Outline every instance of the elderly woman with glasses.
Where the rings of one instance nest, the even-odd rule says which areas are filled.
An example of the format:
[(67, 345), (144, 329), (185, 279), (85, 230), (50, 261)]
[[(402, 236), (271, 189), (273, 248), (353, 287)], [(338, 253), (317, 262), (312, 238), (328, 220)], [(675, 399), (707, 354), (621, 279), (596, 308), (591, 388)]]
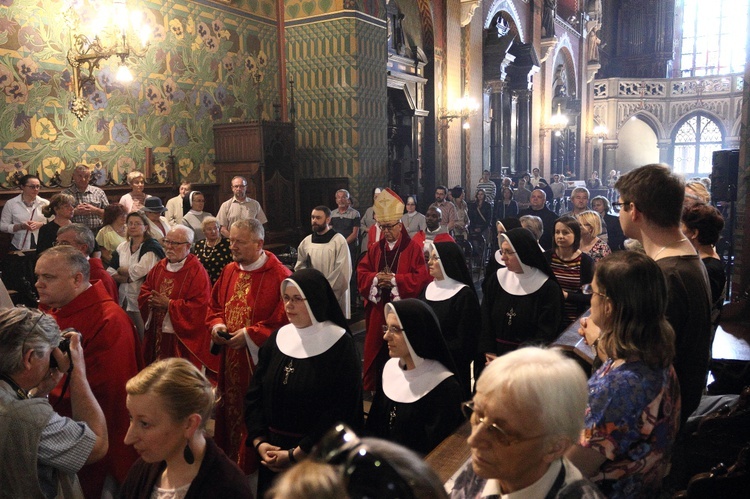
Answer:
[[(534, 236), (526, 228), (515, 228), (501, 235), (501, 245), (500, 250), (505, 266), (486, 278), (486, 289), (481, 306), (482, 326), (479, 342), (479, 351), (488, 363), (498, 356), (514, 350), (524, 343), (551, 343), (559, 332), (563, 310), (563, 297), (561, 289)], [(483, 362), (475, 362), (475, 379), (483, 367)]]
[(665, 316), (667, 303), (667, 284), (661, 268), (649, 257), (638, 252), (623, 251), (605, 258), (598, 265), (591, 286), (591, 316), (581, 320), (580, 332), (605, 361), (588, 381), (588, 403), (585, 415), (585, 428), (579, 444), (570, 449), (567, 455), (585, 475), (590, 477), (608, 497), (658, 497), (670, 460), (670, 452), (680, 424), (680, 394), (678, 381), (672, 363), (675, 353), (675, 334)]
[(422, 454), (427, 454), (455, 430), (463, 419), (459, 408), (463, 393), (457, 377), (455, 365), (441, 332), (436, 316), (425, 303), (416, 299), (406, 299), (387, 304), (383, 338), (387, 344), (390, 358), (383, 369), (381, 386), (376, 392), (367, 420), (366, 429), (375, 436), (396, 442)]
[(262, 464), (258, 477), (259, 498), (270, 485), (275, 474), (284, 471), (309, 454), (313, 446), (331, 426), (340, 420), (359, 428), (362, 423), (362, 389), (361, 366), (358, 353), (337, 299), (326, 278), (316, 269), (301, 269), (281, 283), (281, 293), (289, 323), (272, 334), (260, 350), (258, 364), (245, 399), (245, 421), (248, 431), (247, 442), (255, 447)]
[(471, 465), (466, 467), (456, 479), (451, 497), (471, 498), (515, 494), (519, 497), (552, 498), (572, 497), (581, 498), (597, 498), (604, 497), (564, 455), (567, 449), (578, 440), (582, 427), (587, 394), (585, 375), (576, 362), (557, 351), (527, 346), (491, 361), (476, 383), (476, 393), (472, 401), (463, 404), (464, 411), (471, 424), (471, 432), (468, 443), (471, 448)]

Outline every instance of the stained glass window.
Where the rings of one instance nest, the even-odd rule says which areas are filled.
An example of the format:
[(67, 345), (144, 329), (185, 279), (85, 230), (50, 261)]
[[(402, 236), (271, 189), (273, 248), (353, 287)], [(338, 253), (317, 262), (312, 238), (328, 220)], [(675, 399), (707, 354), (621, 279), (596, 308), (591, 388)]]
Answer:
[(687, 176), (699, 174), (703, 175), (710, 174), (712, 167), (712, 155), (713, 151), (722, 149), (723, 137), (720, 127), (706, 115), (700, 114), (695, 114), (686, 119), (680, 126), (675, 134), (673, 144), (673, 171)]
[(749, 0), (683, 0), (683, 14), (680, 67), (682, 77), (692, 77), (738, 73), (744, 72), (746, 56), (746, 40)]

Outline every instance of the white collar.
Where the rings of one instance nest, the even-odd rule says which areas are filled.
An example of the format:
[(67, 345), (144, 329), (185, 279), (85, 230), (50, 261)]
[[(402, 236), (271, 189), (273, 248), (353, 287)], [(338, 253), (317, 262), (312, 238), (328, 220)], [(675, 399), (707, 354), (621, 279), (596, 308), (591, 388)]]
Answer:
[(291, 357), (300, 359), (307, 358), (319, 355), (327, 351), (345, 334), (345, 330), (331, 321), (325, 321), (321, 323), (317, 322), (310, 326), (305, 328), (297, 328), (292, 324), (288, 324), (282, 327), (277, 334), (276, 343), (281, 352)]
[(382, 379), (384, 394), (393, 401), (403, 403), (413, 403), (425, 396), (444, 380), (453, 375), (449, 370), (438, 361), (430, 359), (424, 359), (418, 366), (411, 370), (405, 371), (400, 367), (398, 358), (393, 358), (388, 361), (384, 367)]
[(427, 287), (425, 291), (425, 297), (431, 301), (441, 301), (449, 299), (459, 292), (464, 287), (468, 287), (466, 284), (446, 276), (443, 280), (433, 280)]
[(205, 212), (201, 211), (197, 211), (192, 209), (190, 209), (188, 213), (188, 214), (192, 214), (196, 216), (199, 216), (203, 214)]
[(494, 257), (497, 263), (498, 263), (502, 266), (504, 266), (504, 264), (502, 260), (502, 251), (500, 250), (498, 250), (494, 253)]
[(247, 265), (238, 264), (241, 270), (246, 271), (251, 271), (256, 270), (262, 267), (267, 261), (268, 257), (264, 251), (262, 251), (261, 256), (253, 264)]
[(546, 496), (554, 484), (562, 466), (562, 459), (558, 459), (551, 463), (548, 469), (542, 477), (534, 483), (523, 489), (507, 494), (502, 493), (499, 481), (496, 479), (491, 479), (487, 481), (480, 497), (484, 497), (496, 495), (503, 499), (534, 499)]
[(419, 213), (415, 210), (414, 212), (408, 212), (405, 214), (409, 217), (412, 217), (417, 215)]
[(166, 269), (167, 271), (175, 273), (180, 271), (184, 266), (186, 262), (187, 259), (187, 255), (184, 259), (178, 262), (174, 263), (170, 262), (167, 259)]
[(539, 290), (549, 278), (544, 272), (534, 267), (527, 266), (521, 263), (524, 272), (519, 274), (509, 270), (505, 267), (497, 270), (497, 278), (500, 285), (505, 291), (512, 295), (523, 296), (531, 294)]

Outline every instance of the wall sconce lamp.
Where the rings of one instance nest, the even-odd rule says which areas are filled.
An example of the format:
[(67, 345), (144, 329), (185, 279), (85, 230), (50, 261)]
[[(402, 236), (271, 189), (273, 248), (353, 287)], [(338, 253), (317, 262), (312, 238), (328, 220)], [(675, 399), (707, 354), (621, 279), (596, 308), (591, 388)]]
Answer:
[[(71, 46), (66, 57), (73, 70), (72, 79), (75, 96), (70, 105), (70, 109), (80, 121), (90, 112), (85, 95), (89, 94), (96, 85), (95, 70), (100, 68), (100, 63), (114, 55), (120, 58), (120, 65), (116, 75), (117, 80), (126, 84), (134, 79), (125, 62), (130, 56), (143, 57), (149, 47), (149, 25), (145, 21), (141, 12), (129, 12), (124, 0), (104, 0), (70, 0), (68, 9), (63, 14), (69, 29)], [(139, 47), (132, 46), (130, 40), (137, 32), (140, 43)], [(84, 19), (91, 21), (84, 25)]]
[(463, 94), (465, 95), (446, 110), (439, 116), (440, 123), (439, 128), (441, 132), (450, 127), (450, 122), (456, 119), (460, 119), (463, 121), (462, 128), (466, 130), (470, 128), (470, 123), (466, 121), (469, 117), (474, 115), (479, 110), (480, 106), (476, 100), (468, 96), (468, 94)]
[(606, 126), (602, 124), (595, 121), (596, 125), (594, 126), (592, 134), (596, 137), (599, 144), (601, 144), (608, 134), (608, 130)]
[(556, 114), (552, 115), (550, 119), (548, 129), (554, 130), (554, 135), (558, 137), (561, 136), (562, 132), (568, 125), (569, 119), (566, 115), (561, 113), (561, 104), (558, 102)]

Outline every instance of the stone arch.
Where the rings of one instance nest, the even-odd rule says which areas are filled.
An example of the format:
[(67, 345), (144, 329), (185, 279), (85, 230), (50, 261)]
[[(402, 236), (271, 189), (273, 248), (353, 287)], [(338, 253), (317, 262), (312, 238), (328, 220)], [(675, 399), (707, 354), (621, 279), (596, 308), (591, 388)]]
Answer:
[(513, 2), (509, 0), (494, 0), (490, 7), (487, 9), (486, 14), (483, 20), (483, 25), (484, 29), (490, 29), (492, 21), (499, 12), (504, 12), (512, 21), (518, 33), (519, 43), (528, 43), (527, 37), (524, 31), (524, 27), (518, 12)]
[(670, 134), (668, 135), (659, 119), (653, 114), (645, 110), (639, 110), (624, 120), (618, 126), (617, 133), (618, 135), (620, 130), (629, 119), (639, 119), (648, 125), (653, 130), (657, 137), (657, 140), (671, 140)]
[(742, 118), (741, 116), (738, 116), (734, 122), (731, 127), (731, 136), (734, 137), (739, 137), (741, 132)]
[(725, 140), (729, 136), (727, 127), (720, 117), (710, 111), (703, 109), (694, 109), (679, 117), (675, 122), (670, 131), (668, 138), (672, 141), (677, 132), (683, 124), (694, 116), (701, 115), (716, 123), (722, 134), (722, 140)]
[(429, 0), (416, 0), (416, 2), (419, 12), (424, 44), (425, 44), (425, 49), (434, 47), (435, 41), (435, 30), (433, 20), (432, 2)]
[[(580, 91), (575, 58), (573, 56), (574, 51), (567, 31), (560, 38), (554, 50), (552, 61), (554, 61), (555, 67), (562, 62), (565, 67), (566, 74), (568, 81), (568, 92), (571, 96), (571, 87), (575, 89), (575, 96), (580, 97)], [(554, 95), (554, 88), (552, 90)]]

